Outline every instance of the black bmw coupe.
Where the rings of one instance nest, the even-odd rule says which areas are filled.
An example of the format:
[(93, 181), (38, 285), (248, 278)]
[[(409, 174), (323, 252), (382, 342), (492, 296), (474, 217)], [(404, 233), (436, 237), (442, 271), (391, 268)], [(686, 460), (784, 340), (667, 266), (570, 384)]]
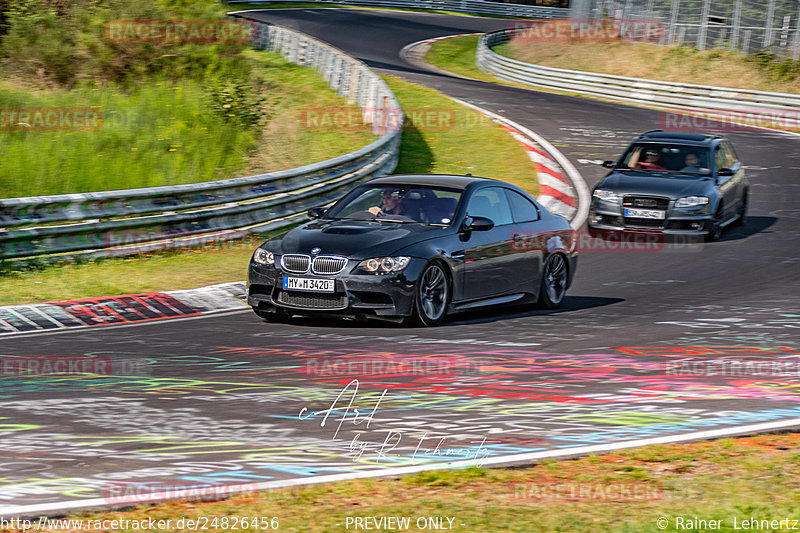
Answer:
[(466, 176), (440, 175), (399, 175), (374, 179), (356, 187), (328, 209), (315, 208), (308, 211), (311, 221), (263, 243), (255, 252), (249, 265), (248, 301), (257, 315), (268, 320), (281, 320), (296, 314), (336, 314), (361, 319), (373, 318), (412, 322), (425, 326), (439, 325), (448, 313), (498, 304), (536, 302), (547, 308), (559, 307), (573, 278), (576, 266), (575, 233), (565, 218), (552, 214), (516, 186), (498, 180)]

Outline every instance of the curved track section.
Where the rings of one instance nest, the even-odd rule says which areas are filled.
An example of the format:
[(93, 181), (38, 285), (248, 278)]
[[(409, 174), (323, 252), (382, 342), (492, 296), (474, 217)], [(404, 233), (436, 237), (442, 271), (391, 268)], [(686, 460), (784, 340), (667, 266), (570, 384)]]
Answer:
[[(646, 250), (592, 245), (584, 249), (577, 278), (561, 310), (553, 312), (524, 308), (459, 316), (442, 327), (428, 330), (302, 320), (286, 325), (264, 324), (249, 312), (5, 338), (2, 349), (0, 515), (44, 512), (83, 505), (126, 503), (174, 487), (255, 484), (261, 487), (448, 466), (464, 461), (494, 464), (661, 442), (800, 426), (800, 335), (800, 284), (796, 282), (800, 212), (795, 176), (800, 158), (800, 139), (776, 133), (740, 132), (730, 135), (748, 166), (752, 184), (750, 223), (699, 249), (655, 247)], [(441, 15), (347, 10), (311, 9), (270, 11), (255, 16), (310, 33), (380, 68), (514, 119), (557, 145), (592, 184), (604, 173), (593, 161), (614, 157), (637, 132), (659, 126), (659, 112), (429, 74), (399, 59), (398, 52), (407, 43), (441, 35), (496, 29), (506, 21)], [(102, 371), (83, 368), (70, 374), (16, 373), (12, 370), (68, 360), (103, 361)]]

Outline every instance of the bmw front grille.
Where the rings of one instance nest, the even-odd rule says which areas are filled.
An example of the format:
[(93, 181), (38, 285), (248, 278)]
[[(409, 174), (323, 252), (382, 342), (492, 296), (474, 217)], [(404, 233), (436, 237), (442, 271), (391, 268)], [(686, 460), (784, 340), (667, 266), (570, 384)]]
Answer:
[(304, 254), (286, 254), (281, 257), (281, 266), (287, 272), (299, 274), (307, 273), (310, 269), (312, 273), (322, 275), (334, 275), (343, 271), (347, 263), (347, 258), (340, 256), (329, 256), (325, 255), (312, 257)]
[(301, 274), (308, 271), (310, 263), (310, 256), (299, 254), (286, 254), (281, 257), (281, 265), (284, 270), (288, 272)]
[(339, 256), (318, 256), (314, 258), (311, 266), (313, 273), (318, 274), (331, 275), (340, 273), (345, 267), (347, 263), (347, 258)]

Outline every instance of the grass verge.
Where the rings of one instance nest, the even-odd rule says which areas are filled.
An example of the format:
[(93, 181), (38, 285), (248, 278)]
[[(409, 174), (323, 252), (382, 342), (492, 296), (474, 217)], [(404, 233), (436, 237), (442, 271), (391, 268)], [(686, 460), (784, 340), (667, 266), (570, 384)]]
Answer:
[(447, 71), (464, 76), (488, 82), (499, 82), (500, 80), (493, 75), (482, 71), (478, 68), (475, 62), (476, 49), (480, 35), (467, 35), (469, 36), (454, 37), (437, 41), (430, 43), (431, 49), (425, 56), (425, 60), (432, 65)]
[(647, 43), (617, 42), (585, 42), (575, 41), (568, 43), (514, 40), (506, 46), (494, 51), (522, 61), (552, 67), (683, 83), (706, 84), (725, 87), (791, 93), (800, 93), (800, 62), (778, 59), (768, 54), (758, 54), (746, 55), (721, 49), (700, 50), (686, 46), (663, 46)]
[[(22, 267), (0, 266), (0, 305), (24, 304), (118, 294), (182, 289), (245, 279), (248, 260), (259, 239), (247, 239), (233, 243), (221, 243), (217, 246), (165, 254), (149, 254), (122, 259), (104, 259), (78, 264), (68, 263), (39, 267)], [(531, 163), (521, 145), (496, 124), (474, 111), (459, 105), (436, 91), (394, 78), (387, 78), (387, 82), (398, 97), (403, 108), (409, 111), (412, 120), (406, 124), (402, 139), (400, 163), (395, 173), (466, 173), (502, 179), (514, 183), (533, 194), (538, 193), (538, 183)], [(324, 132), (331, 136), (339, 135), (340, 129)]]
[[(533, 467), (521, 469), (472, 469), (429, 472), (396, 478), (360, 480), (242, 495), (220, 502), (178, 502), (142, 507), (126, 512), (88, 513), (72, 517), (95, 520), (149, 520), (210, 517), (277, 517), (280, 531), (326, 532), (344, 531), (349, 517), (352, 530), (354, 517), (411, 517), (413, 526), (418, 517), (450, 517), (456, 531), (565, 532), (739, 531), (748, 530), (792, 531), (792, 521), (781, 527), (746, 527), (744, 520), (795, 520), (799, 519), (800, 434), (792, 433), (663, 446), (652, 446), (567, 461), (545, 461)], [(716, 519), (718, 527), (700, 525)]]
[[(193, 79), (171, 80), (154, 78), (130, 91), (116, 84), (107, 86), (31, 91), (0, 85), (0, 108), (91, 108), (103, 114), (98, 129), (82, 131), (0, 131), (0, 187), (3, 197), (31, 196), (173, 185), (223, 179), (295, 167), (337, 156), (361, 148), (377, 138), (366, 128), (350, 128), (338, 133), (305, 126), (303, 118), (309, 101), (316, 107), (355, 109), (328, 87), (322, 76), (312, 70), (288, 63), (279, 54), (247, 50), (241, 54), (249, 62), (263, 102), (254, 106), (263, 112), (264, 119), (258, 128), (244, 127), (237, 121), (224, 120), (210, 109), (210, 88)], [(294, 146), (306, 146), (305, 150), (295, 150)]]
[(538, 182), (533, 165), (519, 142), (514, 139), (502, 128), (476, 111), (462, 106), (439, 92), (393, 77), (384, 76), (409, 118), (404, 127), (399, 163), (395, 173), (454, 173), (497, 178), (514, 184), (534, 195), (538, 195)]

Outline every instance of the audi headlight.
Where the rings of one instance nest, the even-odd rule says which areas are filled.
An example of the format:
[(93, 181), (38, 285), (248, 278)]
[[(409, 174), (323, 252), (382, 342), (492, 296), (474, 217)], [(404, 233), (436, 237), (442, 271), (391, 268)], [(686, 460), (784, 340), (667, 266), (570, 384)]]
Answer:
[(254, 252), (253, 259), (256, 263), (263, 265), (273, 265), (275, 261), (273, 253), (268, 251), (261, 248), (259, 248)]
[(593, 193), (593, 197), (609, 202), (618, 202), (621, 200), (621, 196), (615, 192), (608, 190), (600, 189), (596, 189)]
[(704, 196), (689, 196), (678, 199), (675, 204), (675, 208), (692, 207), (703, 205), (707, 205), (709, 202), (709, 198)]
[(384, 274), (402, 271), (410, 263), (410, 257), (404, 257), (382, 257), (366, 259), (362, 261), (358, 264), (357, 269), (370, 273)]

